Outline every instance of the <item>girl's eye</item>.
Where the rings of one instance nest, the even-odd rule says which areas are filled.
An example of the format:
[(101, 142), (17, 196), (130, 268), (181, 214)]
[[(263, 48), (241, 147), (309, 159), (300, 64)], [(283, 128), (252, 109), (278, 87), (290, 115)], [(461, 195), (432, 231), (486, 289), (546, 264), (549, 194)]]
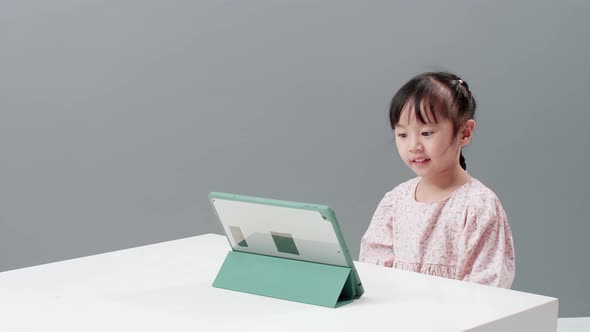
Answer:
[(402, 133), (398, 133), (397, 136), (401, 138), (405, 138), (407, 135), (408, 134)]
[(426, 132), (422, 132), (422, 136), (430, 136), (434, 133), (431, 131), (424, 131)]

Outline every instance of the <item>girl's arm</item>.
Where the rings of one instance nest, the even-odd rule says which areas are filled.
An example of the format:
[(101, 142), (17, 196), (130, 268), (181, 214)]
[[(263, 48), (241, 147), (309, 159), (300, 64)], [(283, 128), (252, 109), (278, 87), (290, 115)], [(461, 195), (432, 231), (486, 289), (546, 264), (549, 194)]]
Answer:
[(393, 222), (392, 206), (389, 201), (387, 194), (379, 204), (375, 212), (368, 228), (361, 241), (359, 261), (364, 262), (391, 267), (393, 266), (394, 255), (393, 246), (393, 230), (392, 226)]
[(459, 253), (456, 279), (468, 281), (498, 287), (510, 288), (515, 277), (515, 257), (512, 234), (508, 223), (506, 214), (498, 199), (494, 197), (486, 200), (482, 206), (477, 208), (475, 218), (466, 224), (459, 241), (458, 248)]

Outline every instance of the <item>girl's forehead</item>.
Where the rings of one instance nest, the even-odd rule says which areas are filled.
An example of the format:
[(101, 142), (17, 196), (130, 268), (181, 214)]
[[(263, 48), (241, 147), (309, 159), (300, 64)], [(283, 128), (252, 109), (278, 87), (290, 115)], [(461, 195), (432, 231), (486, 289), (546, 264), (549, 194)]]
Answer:
[(421, 109), (421, 114), (425, 122), (422, 122), (416, 114), (415, 110), (412, 103), (408, 103), (402, 110), (397, 125), (396, 123), (395, 127), (400, 128), (406, 128), (410, 127), (419, 128), (426, 126), (440, 128), (446, 130), (452, 130), (453, 126), (452, 120), (448, 118), (439, 112), (435, 116), (432, 109)]
[[(398, 123), (405, 125), (415, 124), (424, 125), (425, 123), (422, 122), (416, 114), (413, 102), (408, 102), (402, 109)], [(422, 117), (426, 122), (426, 124), (436, 124), (438, 123), (440, 117), (435, 117), (432, 110), (421, 107), (420, 110)]]

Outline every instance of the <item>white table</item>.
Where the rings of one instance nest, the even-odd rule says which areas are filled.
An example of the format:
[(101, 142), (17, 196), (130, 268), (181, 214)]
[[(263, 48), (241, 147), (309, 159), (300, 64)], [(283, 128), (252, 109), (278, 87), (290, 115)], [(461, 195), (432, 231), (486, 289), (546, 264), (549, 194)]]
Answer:
[(576, 317), (572, 318), (558, 318), (558, 332), (590, 332), (590, 317)]
[(210, 331), (214, 330), (239, 331), (303, 331), (318, 330), (383, 331), (556, 331), (558, 303), (555, 298), (490, 287), (355, 262), (366, 291), (362, 298), (349, 305), (334, 309), (269, 298), (214, 288), (211, 284), (229, 249), (228, 241), (220, 235), (209, 234), (184, 239), (0, 273), (0, 331)]

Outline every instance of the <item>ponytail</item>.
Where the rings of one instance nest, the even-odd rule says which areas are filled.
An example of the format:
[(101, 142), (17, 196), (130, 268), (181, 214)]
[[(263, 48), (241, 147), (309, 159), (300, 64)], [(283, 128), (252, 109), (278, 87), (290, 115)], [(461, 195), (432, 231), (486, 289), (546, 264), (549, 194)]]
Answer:
[(465, 170), (466, 170), (466, 164), (465, 159), (461, 150), (460, 154), (460, 158), (459, 162), (461, 167)]

